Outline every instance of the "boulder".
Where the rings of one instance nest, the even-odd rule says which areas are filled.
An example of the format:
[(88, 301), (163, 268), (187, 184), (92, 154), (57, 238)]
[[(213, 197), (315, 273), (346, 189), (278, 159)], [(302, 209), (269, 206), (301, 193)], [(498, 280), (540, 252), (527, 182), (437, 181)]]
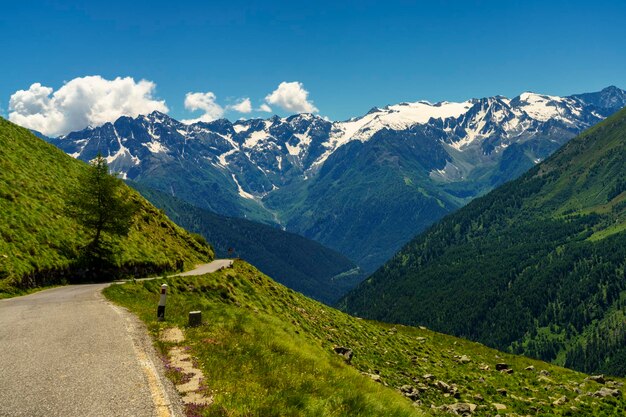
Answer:
[(351, 349), (341, 346), (337, 346), (333, 348), (334, 352), (343, 357), (346, 362), (350, 363), (353, 356), (353, 352)]
[(601, 389), (592, 394), (592, 396), (599, 398), (610, 397), (620, 397), (622, 394), (620, 390), (603, 387)]
[(377, 374), (365, 373), (363, 374), (371, 379), (376, 382), (382, 383), (381, 376)]
[(462, 355), (457, 361), (462, 364), (465, 364), (471, 362), (471, 359), (466, 355)]
[(604, 384), (606, 381), (604, 377), (604, 375), (592, 375), (588, 377), (584, 380), (596, 382), (600, 384)]
[(508, 364), (504, 363), (497, 363), (496, 366), (496, 370), (498, 371), (502, 371), (510, 369), (510, 366)]
[(468, 415), (472, 413), (473, 413), (477, 406), (475, 404), (467, 403), (456, 403), (454, 404), (446, 405), (445, 408), (448, 411), (458, 415)]
[(535, 369), (535, 367), (531, 365), (531, 366), (526, 367), (525, 370), (528, 371), (534, 371)]
[(492, 403), (492, 405), (497, 411), (506, 410), (507, 408), (504, 404), (496, 403)]
[(422, 383), (418, 383), (416, 388), (417, 388), (418, 391), (423, 392), (427, 391), (429, 387), (426, 385)]
[(559, 398), (551, 403), (555, 406), (559, 406), (563, 405), (569, 401), (569, 399), (565, 396), (563, 396)]
[(435, 384), (436, 387), (440, 390), (445, 393), (449, 393), (452, 391), (452, 387), (448, 384), (442, 381), (437, 381)]
[(400, 391), (403, 395), (404, 396), (414, 401), (418, 400), (419, 396), (419, 391), (414, 387), (410, 385), (402, 385), (404, 386), (400, 387)]

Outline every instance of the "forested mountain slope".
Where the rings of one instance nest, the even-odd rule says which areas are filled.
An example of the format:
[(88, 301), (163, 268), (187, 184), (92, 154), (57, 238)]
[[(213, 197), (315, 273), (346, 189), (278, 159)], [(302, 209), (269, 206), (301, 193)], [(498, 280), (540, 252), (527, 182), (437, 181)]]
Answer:
[[(194, 206), (177, 198), (149, 188), (139, 183), (129, 182), (132, 187), (136, 189), (155, 206), (161, 209), (175, 222), (189, 231), (201, 234), (212, 244), (218, 257), (236, 256), (246, 260), (282, 284), (313, 298), (332, 305), (348, 291), (356, 286), (364, 276), (358, 266), (344, 256), (316, 242), (295, 234), (284, 231), (274, 227), (238, 218), (222, 216)], [(228, 249), (234, 249), (231, 254)]]
[(437, 330), (477, 340), (492, 346), (556, 362), (580, 370), (626, 375), (626, 108), (571, 141), (550, 158), (532, 169), (518, 180), (508, 183), (445, 218), (409, 243), (389, 261), (342, 301), (343, 308), (353, 314), (385, 321), (427, 325)]

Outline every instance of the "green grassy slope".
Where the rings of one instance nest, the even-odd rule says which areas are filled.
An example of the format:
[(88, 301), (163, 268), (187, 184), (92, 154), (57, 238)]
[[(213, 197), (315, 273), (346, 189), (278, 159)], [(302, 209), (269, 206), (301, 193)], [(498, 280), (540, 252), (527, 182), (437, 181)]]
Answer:
[(229, 257), (228, 248), (235, 248), (234, 255), (244, 259), (281, 283), (308, 296), (331, 305), (359, 283), (363, 276), (357, 265), (344, 256), (312, 240), (266, 225), (242, 219), (222, 216), (194, 206), (184, 201), (134, 182), (128, 183), (137, 190), (154, 205), (164, 211), (168, 217), (187, 230), (201, 234), (212, 244), (218, 257)]
[[(75, 220), (64, 214), (64, 197), (76, 185), (81, 172), (87, 168), (86, 164), (75, 160), (53, 146), (46, 143), (26, 130), (0, 118), (0, 296), (15, 293), (20, 288), (58, 283), (72, 278), (71, 265), (78, 255), (79, 247), (87, 243), (87, 237)], [(175, 269), (182, 266), (189, 267), (213, 258), (212, 249), (199, 243), (135, 192), (131, 191), (132, 198), (138, 202), (140, 208), (129, 236), (122, 241), (118, 264), (129, 271), (136, 270), (141, 273)]]
[[(355, 318), (307, 298), (274, 282), (246, 263), (236, 262), (234, 268), (199, 277), (168, 278), (169, 291), (166, 323), (155, 322), (155, 308), (163, 280), (148, 281), (112, 286), (105, 290), (106, 296), (136, 312), (156, 335), (164, 327), (177, 326), (184, 328), (186, 337), (184, 344), (205, 375), (204, 392), (214, 398), (214, 403), (199, 414), (206, 416), (373, 416), (450, 415), (445, 407), (460, 403), (474, 404), (474, 416), (513, 415), (569, 415), (622, 416), (626, 411), (626, 400), (621, 392), (615, 397), (598, 398), (586, 394), (598, 392), (603, 385), (585, 380), (586, 375), (539, 361), (498, 352), (475, 343), (423, 329), (389, 325)], [(185, 328), (187, 312), (197, 309), (203, 312), (204, 324), (196, 328)], [(354, 354), (349, 365), (332, 350), (337, 346), (351, 348)], [(506, 363), (512, 370), (512, 374), (495, 370), (497, 363)], [(399, 389), (406, 385), (405, 391), (416, 390), (413, 399), (404, 398)], [(621, 387), (623, 379), (606, 382), (607, 387)], [(165, 353), (170, 344), (158, 341), (158, 345)], [(507, 408), (497, 411), (495, 404), (502, 404)], [(379, 383), (373, 381), (370, 375), (378, 375)]]
[(533, 356), (589, 372), (598, 371), (626, 375), (626, 321), (623, 316), (626, 302), (626, 110), (622, 110), (565, 145), (561, 150), (517, 180), (506, 184), (446, 218), (408, 244), (386, 264), (343, 300), (342, 307), (349, 312), (380, 320), (425, 325), (444, 332), (472, 338), (498, 348)]

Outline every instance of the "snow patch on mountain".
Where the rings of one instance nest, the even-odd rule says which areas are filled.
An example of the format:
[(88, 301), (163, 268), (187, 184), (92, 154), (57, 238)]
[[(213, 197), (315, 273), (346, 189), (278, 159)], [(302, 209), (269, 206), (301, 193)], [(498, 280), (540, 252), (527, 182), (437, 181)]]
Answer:
[(574, 115), (579, 116), (582, 110), (578, 108), (579, 103), (575, 100), (556, 96), (543, 95), (530, 92), (526, 92), (519, 95), (520, 103), (520, 109), (534, 119), (545, 122), (551, 119), (567, 120), (567, 115), (563, 112), (567, 107)]
[(231, 174), (232, 178), (236, 185), (238, 190), (238, 194), (242, 197), (246, 199), (248, 199), (255, 200), (255, 197), (251, 194), (246, 192), (241, 186), (235, 175), (236, 174)]
[(405, 103), (388, 106), (383, 109), (376, 109), (362, 117), (343, 122), (339, 122), (335, 124), (332, 137), (333, 143), (340, 146), (351, 140), (366, 140), (372, 137), (375, 133), (384, 128), (396, 130), (406, 129), (417, 124), (425, 124), (431, 119), (437, 119), (456, 118), (468, 111), (472, 106), (471, 100), (459, 103), (453, 102), (443, 102), (432, 104), (422, 101), (412, 103)]
[(132, 158), (132, 156), (130, 152), (127, 148), (122, 145), (120, 145), (120, 147), (118, 151), (114, 154), (113, 155), (109, 154), (107, 155), (109, 156), (105, 157), (106, 160), (109, 165), (116, 161), (119, 158), (121, 158), (125, 156)]
[(249, 126), (244, 125), (240, 124), (234, 124), (233, 127), (234, 131), (238, 134), (247, 131), (249, 128)]
[(152, 141), (150, 142), (141, 144), (144, 146), (153, 153), (166, 153), (170, 150), (165, 146), (157, 141)]
[(218, 164), (224, 168), (228, 167), (227, 157), (228, 157), (233, 154), (239, 150), (238, 148), (234, 148), (218, 156)]
[(265, 130), (261, 130), (259, 131), (253, 131), (247, 138), (243, 145), (246, 148), (253, 148), (262, 141), (270, 136)]

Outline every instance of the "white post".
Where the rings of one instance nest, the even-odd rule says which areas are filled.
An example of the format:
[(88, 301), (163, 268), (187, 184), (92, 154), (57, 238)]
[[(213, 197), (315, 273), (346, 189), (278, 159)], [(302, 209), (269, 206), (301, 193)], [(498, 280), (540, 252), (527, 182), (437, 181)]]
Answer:
[(157, 311), (157, 317), (158, 321), (164, 321), (165, 319), (165, 309), (167, 292), (167, 288), (168, 288), (167, 284), (162, 284), (161, 289), (160, 298)]

